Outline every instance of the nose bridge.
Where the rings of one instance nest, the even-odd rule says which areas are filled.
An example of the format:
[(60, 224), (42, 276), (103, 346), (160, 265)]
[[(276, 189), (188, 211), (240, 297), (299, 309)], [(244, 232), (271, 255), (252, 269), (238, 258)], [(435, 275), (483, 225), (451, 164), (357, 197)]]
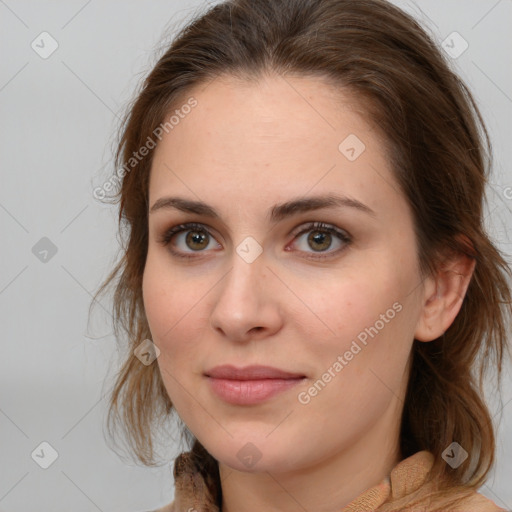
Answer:
[(279, 323), (278, 313), (275, 302), (276, 297), (268, 285), (269, 270), (267, 268), (268, 262), (262, 251), (255, 258), (255, 247), (251, 241), (247, 240), (238, 245), (232, 255), (230, 270), (220, 284), (218, 294), (211, 313), (211, 319), (212, 327), (223, 332), (226, 336), (241, 340), (246, 338), (248, 332), (259, 327), (258, 331), (275, 329)]
[(221, 286), (221, 292), (218, 302), (225, 300), (230, 303), (235, 302), (230, 306), (236, 306), (241, 309), (245, 305), (255, 308), (260, 300), (260, 294), (265, 290), (260, 285), (266, 281), (265, 277), (267, 264), (266, 259), (262, 253), (253, 259), (246, 259), (246, 257), (252, 250), (241, 243), (233, 253), (231, 260), (231, 268)]
[[(228, 293), (245, 294), (249, 293), (253, 297), (255, 297), (255, 293), (250, 293), (250, 287), (256, 288), (260, 277), (264, 276), (267, 272), (266, 266), (268, 263), (267, 253), (263, 254), (263, 246), (253, 236), (247, 235), (241, 235), (237, 244), (233, 246), (230, 262), (231, 269), (227, 277), (227, 282), (224, 286), (229, 289)], [(249, 287), (249, 290), (244, 288)]]

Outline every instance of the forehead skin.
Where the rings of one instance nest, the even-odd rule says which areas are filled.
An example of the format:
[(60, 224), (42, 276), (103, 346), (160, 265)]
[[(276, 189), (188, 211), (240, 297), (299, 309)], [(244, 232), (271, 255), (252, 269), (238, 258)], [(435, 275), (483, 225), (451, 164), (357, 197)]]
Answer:
[[(227, 229), (231, 228), (231, 220), (236, 219), (242, 230), (249, 230), (254, 237), (256, 226), (260, 235), (269, 230), (264, 215), (270, 205), (268, 198), (271, 190), (272, 204), (301, 196), (336, 192), (356, 198), (377, 212), (377, 223), (384, 226), (397, 221), (408, 206), (391, 174), (385, 143), (379, 132), (373, 128), (364, 112), (363, 100), (355, 101), (354, 95), (343, 89), (334, 89), (326, 80), (316, 77), (285, 77), (270, 75), (252, 83), (229, 76), (219, 77), (206, 85), (200, 85), (185, 95), (182, 103), (174, 105), (173, 111), (192, 96), (199, 102), (169, 133), (165, 132), (154, 153), (150, 180), (149, 195), (150, 206), (159, 197), (166, 195), (182, 195), (192, 199), (205, 201), (221, 210)], [(349, 161), (338, 146), (349, 136), (355, 136), (366, 146), (363, 152), (355, 161)], [(251, 225), (246, 224), (248, 217), (252, 218)]]

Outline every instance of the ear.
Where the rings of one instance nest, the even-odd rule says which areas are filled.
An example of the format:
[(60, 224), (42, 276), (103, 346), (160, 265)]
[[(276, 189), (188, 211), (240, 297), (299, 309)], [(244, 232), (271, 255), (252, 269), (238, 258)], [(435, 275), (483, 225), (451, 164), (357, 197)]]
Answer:
[(459, 312), (476, 265), (476, 260), (462, 253), (453, 254), (444, 260), (435, 276), (428, 277), (424, 283), (423, 305), (417, 325), (414, 337), (419, 341), (426, 342), (436, 339), (442, 335), (450, 326)]

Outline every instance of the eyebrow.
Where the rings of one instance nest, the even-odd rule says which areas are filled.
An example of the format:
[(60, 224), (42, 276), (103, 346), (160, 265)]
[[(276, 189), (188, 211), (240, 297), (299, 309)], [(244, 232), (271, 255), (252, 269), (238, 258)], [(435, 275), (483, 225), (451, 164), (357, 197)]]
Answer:
[[(331, 195), (295, 198), (287, 202), (275, 205), (268, 210), (267, 215), (271, 223), (276, 223), (283, 219), (300, 213), (323, 209), (339, 208), (339, 207), (356, 209), (373, 217), (376, 217), (376, 213), (369, 207), (356, 199), (345, 196)], [(187, 213), (197, 214), (215, 219), (220, 219), (218, 212), (211, 206), (203, 202), (179, 197), (162, 197), (157, 200), (149, 210), (150, 214), (163, 209), (175, 209)]]

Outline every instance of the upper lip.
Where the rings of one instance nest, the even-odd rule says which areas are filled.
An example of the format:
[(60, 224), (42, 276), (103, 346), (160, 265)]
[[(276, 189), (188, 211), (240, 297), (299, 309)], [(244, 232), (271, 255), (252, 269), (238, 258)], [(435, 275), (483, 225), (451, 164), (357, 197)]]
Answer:
[(220, 365), (222, 366), (217, 366), (205, 372), (205, 375), (210, 377), (223, 379), (236, 380), (242, 380), (275, 379), (293, 379), (302, 378), (305, 376), (299, 373), (291, 372), (267, 366), (253, 365), (239, 368), (232, 365)]

